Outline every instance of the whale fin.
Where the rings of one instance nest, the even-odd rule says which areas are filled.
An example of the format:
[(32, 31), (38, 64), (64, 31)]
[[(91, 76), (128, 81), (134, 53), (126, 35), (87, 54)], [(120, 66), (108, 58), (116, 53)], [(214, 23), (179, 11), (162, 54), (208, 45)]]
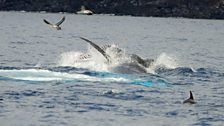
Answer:
[(87, 42), (88, 43), (98, 51), (106, 58), (107, 62), (107, 63), (111, 63), (111, 57), (108, 55), (107, 55), (105, 51), (96, 44), (89, 40), (83, 37), (78, 37), (81, 39)]

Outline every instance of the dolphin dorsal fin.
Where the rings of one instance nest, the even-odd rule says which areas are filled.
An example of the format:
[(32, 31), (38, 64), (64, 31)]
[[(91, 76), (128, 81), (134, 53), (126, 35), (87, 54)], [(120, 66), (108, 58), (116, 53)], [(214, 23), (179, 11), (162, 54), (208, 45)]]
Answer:
[(196, 102), (194, 100), (192, 92), (190, 90), (190, 96), (186, 101), (185, 99), (183, 103), (186, 104), (184, 103), (192, 104), (196, 104)]
[(101, 47), (91, 41), (83, 37), (78, 37), (81, 39), (87, 42), (88, 43), (98, 51), (106, 58), (107, 62), (107, 63), (111, 63), (111, 57), (108, 55), (106, 53), (102, 48), (99, 48)]
[(190, 98), (188, 98), (193, 100), (194, 99), (193, 96), (192, 92), (190, 90)]

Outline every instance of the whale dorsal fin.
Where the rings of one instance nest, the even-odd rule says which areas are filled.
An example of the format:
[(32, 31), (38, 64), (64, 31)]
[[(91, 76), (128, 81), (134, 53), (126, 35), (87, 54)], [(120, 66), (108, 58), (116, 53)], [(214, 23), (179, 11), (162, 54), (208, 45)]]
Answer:
[(81, 39), (87, 42), (88, 43), (97, 50), (106, 58), (107, 62), (107, 63), (111, 63), (111, 59), (109, 55), (107, 55), (105, 51), (96, 44), (89, 40), (83, 37), (78, 37)]

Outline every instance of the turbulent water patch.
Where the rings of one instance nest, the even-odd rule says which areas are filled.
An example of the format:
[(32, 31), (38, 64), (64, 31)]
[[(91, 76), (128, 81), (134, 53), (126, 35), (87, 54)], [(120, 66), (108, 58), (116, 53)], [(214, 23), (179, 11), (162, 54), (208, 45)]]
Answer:
[(169, 83), (164, 80), (166, 79), (156, 79), (152, 77), (148, 76), (143, 76), (127, 74), (119, 74), (107, 72), (99, 72), (82, 69), (71, 67), (62, 67), (48, 68), (50, 69), (44, 68), (43, 69), (37, 68), (15, 68), (5, 67), (1, 69), (0, 70), (0, 80), (15, 81), (38, 82), (59, 81), (66, 81), (71, 82), (69, 81), (76, 82), (96, 82), (113, 83), (111, 82), (123, 83), (139, 85), (147, 86), (151, 86), (155, 85), (160, 86), (165, 86)]

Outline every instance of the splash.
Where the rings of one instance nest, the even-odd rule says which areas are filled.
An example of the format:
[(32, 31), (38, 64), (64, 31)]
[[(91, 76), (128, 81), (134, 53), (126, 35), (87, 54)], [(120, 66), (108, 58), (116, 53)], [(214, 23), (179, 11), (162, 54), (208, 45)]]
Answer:
[(110, 71), (111, 68), (125, 62), (129, 60), (124, 51), (119, 48), (118, 47), (117, 45), (113, 44), (112, 45), (108, 45), (101, 47), (104, 48), (105, 48), (105, 52), (109, 55), (112, 61), (111, 64), (107, 64), (105, 58), (98, 51), (93, 48), (88, 48), (87, 52), (86, 53), (80, 52), (66, 52), (61, 54), (60, 57), (58, 64), (60, 66), (70, 66), (80, 68), (86, 68), (90, 70), (97, 71)]
[(86, 68), (90, 70), (99, 71), (108, 71), (107, 68), (107, 64), (105, 64), (104, 57), (103, 57), (94, 50), (92, 49), (88, 50), (89, 54), (90, 52), (91, 57), (89, 57), (91, 58), (81, 59), (80, 60), (81, 56), (85, 55), (85, 53), (79, 52), (66, 52), (61, 54), (60, 57), (58, 64), (60, 66), (70, 66), (80, 68)]
[(151, 67), (147, 68), (147, 71), (150, 73), (155, 73), (155, 70), (162, 67), (163, 68), (174, 69), (180, 66), (179, 65), (177, 62), (177, 58), (175, 56), (169, 55), (165, 53), (162, 53), (162, 55), (161, 53), (152, 65)]
[(75, 64), (75, 62), (82, 53), (81, 52), (77, 52), (71, 51), (73, 52), (65, 52), (60, 55), (60, 58), (58, 64), (60, 66), (74, 66)]
[[(140, 72), (146, 73), (144, 72), (155, 74), (156, 69), (159, 68), (163, 67), (162, 68), (174, 69), (179, 66), (178, 65), (176, 58), (173, 56), (168, 55), (165, 53), (160, 54), (156, 60), (152, 63), (150, 67), (147, 68), (142, 65), (138, 60), (139, 59), (133, 59), (132, 54), (126, 54), (126, 52), (122, 49), (117, 46), (119, 45), (111, 44), (113, 45), (109, 45), (103, 46), (101, 47), (111, 59), (111, 63), (107, 63), (105, 58), (100, 52), (93, 48), (89, 48), (86, 53), (78, 52), (66, 52), (62, 54), (60, 59), (59, 66), (70, 66), (80, 68), (85, 68), (90, 70), (104, 72), (104, 71), (109, 72), (130, 73), (142, 73)], [(140, 60), (142, 60), (146, 62), (145, 58)]]
[(174, 69), (178, 67), (179, 65), (178, 66), (177, 60), (175, 56), (170, 56), (165, 53), (162, 53), (157, 59), (155, 63), (156, 66), (163, 66), (167, 68)]

